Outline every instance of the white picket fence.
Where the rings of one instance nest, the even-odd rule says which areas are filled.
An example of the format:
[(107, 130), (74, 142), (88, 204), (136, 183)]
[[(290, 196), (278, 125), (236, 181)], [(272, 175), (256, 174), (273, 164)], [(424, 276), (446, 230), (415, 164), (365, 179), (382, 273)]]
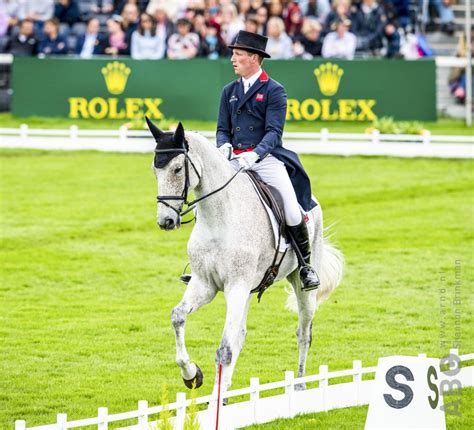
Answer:
[[(269, 422), (279, 418), (291, 418), (300, 414), (315, 413), (340, 408), (364, 405), (369, 403), (374, 379), (363, 380), (363, 375), (374, 374), (377, 367), (362, 368), (361, 360), (354, 360), (352, 369), (330, 372), (327, 365), (321, 365), (318, 374), (295, 379), (293, 371), (285, 371), (285, 380), (260, 385), (259, 378), (251, 378), (249, 387), (224, 392), (221, 397), (230, 399), (243, 396), (249, 396), (249, 400), (240, 401), (221, 407), (219, 419), (219, 429), (231, 429)], [(216, 417), (217, 399), (216, 395), (209, 395), (193, 399), (187, 399), (185, 393), (177, 393), (175, 402), (162, 406), (149, 407), (146, 400), (138, 401), (138, 410), (110, 415), (105, 407), (99, 408), (97, 417), (68, 422), (66, 413), (57, 414), (57, 423), (34, 427), (27, 427), (25, 420), (16, 420), (15, 430), (33, 429), (38, 430), (62, 430), (96, 425), (98, 430), (108, 430), (108, 423), (115, 423), (126, 420), (137, 419), (137, 424), (119, 428), (123, 430), (149, 430), (158, 429), (158, 415), (165, 408), (176, 415), (171, 419), (175, 429), (179, 430), (183, 428), (187, 409), (194, 401), (196, 405), (209, 404), (206, 409), (199, 411), (197, 415), (202, 429), (216, 429)], [(474, 366), (466, 366), (461, 368), (454, 378), (460, 381), (463, 387), (473, 386)], [(318, 381), (318, 388), (309, 388), (303, 391), (295, 391), (295, 385), (303, 383), (310, 384)], [(328, 384), (332, 378), (352, 377), (352, 381), (333, 384)], [(261, 393), (284, 388), (284, 393), (261, 397)], [(474, 353), (459, 356), (460, 362), (474, 360)], [(451, 349), (449, 353), (458, 356), (458, 349)], [(150, 420), (151, 416), (156, 416), (155, 420)], [(427, 354), (419, 354), (421, 358)]]
[[(447, 136), (433, 135), (427, 131), (420, 135), (381, 134), (377, 129), (370, 133), (330, 133), (328, 129), (324, 128), (319, 132), (286, 132), (283, 137), (286, 147), (301, 154), (327, 154), (348, 156), (353, 155), (382, 155), (404, 157), (474, 158), (474, 136)], [(28, 148), (39, 149), (82, 150), (90, 149), (103, 151), (126, 152), (152, 152), (154, 144), (149, 132), (145, 130), (129, 130), (124, 126), (117, 130), (81, 130), (76, 126), (72, 126), (68, 129), (33, 129), (24, 124), (17, 128), (0, 128), (0, 147)], [(215, 138), (215, 131), (201, 131), (201, 133), (213, 142)]]

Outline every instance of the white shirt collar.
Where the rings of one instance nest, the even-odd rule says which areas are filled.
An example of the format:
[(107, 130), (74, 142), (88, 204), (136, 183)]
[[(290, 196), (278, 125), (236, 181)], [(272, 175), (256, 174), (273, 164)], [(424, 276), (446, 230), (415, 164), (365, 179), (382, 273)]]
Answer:
[(242, 77), (243, 84), (244, 86), (244, 90), (252, 86), (257, 80), (262, 72), (262, 70), (260, 67), (259, 70), (253, 75), (247, 79), (246, 79)]

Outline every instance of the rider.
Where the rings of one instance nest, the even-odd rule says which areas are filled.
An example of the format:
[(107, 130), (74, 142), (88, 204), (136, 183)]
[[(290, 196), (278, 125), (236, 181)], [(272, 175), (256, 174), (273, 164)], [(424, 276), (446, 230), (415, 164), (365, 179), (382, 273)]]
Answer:
[(317, 204), (312, 200), (310, 182), (297, 155), (282, 146), (282, 135), (286, 116), (287, 98), (283, 86), (269, 77), (261, 67), (264, 58), (271, 58), (265, 51), (267, 38), (258, 34), (241, 30), (238, 34), (233, 45), (228, 46), (233, 50), (231, 61), (235, 72), (240, 78), (224, 87), (221, 97), (217, 128), (217, 146), (229, 159), (232, 151), (237, 158), (240, 168), (254, 170), (263, 181), (277, 189), (280, 193), (284, 203), (285, 219), (288, 231), (299, 251), (300, 275), (304, 290), (310, 290), (319, 287), (319, 280), (316, 272), (310, 265), (310, 244), (307, 227), (300, 208), (308, 212)]

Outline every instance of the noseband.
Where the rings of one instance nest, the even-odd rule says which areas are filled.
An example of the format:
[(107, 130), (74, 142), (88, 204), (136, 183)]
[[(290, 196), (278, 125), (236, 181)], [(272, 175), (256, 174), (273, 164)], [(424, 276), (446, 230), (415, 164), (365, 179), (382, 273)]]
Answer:
[[(157, 195), (157, 202), (163, 204), (171, 209), (176, 212), (178, 216), (183, 216), (194, 208), (190, 207), (195, 202), (188, 202), (188, 193), (190, 185), (189, 165), (190, 163), (200, 181), (201, 177), (197, 169), (192, 161), (188, 155), (188, 151), (184, 145), (183, 148), (163, 149), (155, 149), (155, 154), (177, 154), (182, 153), (185, 157), (184, 170), (185, 168), (185, 182), (183, 190), (180, 196), (165, 196)], [(178, 209), (177, 209), (168, 203), (169, 200), (173, 200), (182, 201)], [(185, 204), (189, 207), (189, 208), (182, 212), (182, 209)], [(187, 141), (184, 142), (187, 144)]]
[[(185, 157), (185, 161), (184, 165), (185, 171), (185, 184), (182, 192), (180, 196), (167, 196), (157, 195), (157, 203), (161, 203), (176, 212), (180, 218), (190, 212), (195, 208), (197, 203), (224, 189), (244, 168), (241, 168), (222, 186), (215, 190), (199, 198), (192, 201), (188, 201), (188, 193), (190, 185), (189, 165), (190, 163), (200, 182), (201, 176), (188, 154), (189, 150), (187, 149), (188, 145), (186, 139), (184, 148), (162, 149), (155, 149), (155, 154), (162, 154), (169, 153), (178, 154), (182, 153)], [(178, 209), (177, 209), (167, 202), (173, 200), (182, 201)], [(183, 211), (182, 209), (184, 205), (189, 206)], [(192, 221), (192, 220), (181, 223), (185, 224)]]

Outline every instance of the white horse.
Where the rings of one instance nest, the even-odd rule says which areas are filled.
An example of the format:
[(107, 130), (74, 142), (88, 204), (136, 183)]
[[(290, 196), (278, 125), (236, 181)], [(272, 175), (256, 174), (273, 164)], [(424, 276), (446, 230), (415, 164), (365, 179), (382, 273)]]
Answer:
[[(202, 306), (212, 301), (218, 291), (224, 292), (227, 310), (223, 336), (216, 353), (217, 370), (222, 365), (221, 389), (225, 391), (230, 387), (234, 368), (245, 340), (247, 313), (252, 297), (250, 293), (260, 282), (274, 257), (275, 247), (272, 229), (268, 216), (247, 174), (236, 172), (220, 151), (203, 136), (195, 132), (184, 131), (180, 122), (175, 132), (163, 132), (147, 120), (157, 144), (153, 170), (156, 176), (159, 190), (157, 214), (157, 223), (163, 229), (170, 230), (181, 227), (180, 215), (189, 190), (194, 190), (196, 200), (203, 199), (197, 203), (197, 220), (188, 243), (188, 254), (192, 272), (192, 277), (180, 302), (173, 310), (171, 317), (176, 337), (176, 362), (181, 369), (181, 374), (187, 387), (202, 385), (203, 375), (198, 366), (190, 360), (185, 344), (185, 326), (187, 315), (198, 310)], [(317, 270), (321, 283), (317, 290), (302, 292), (298, 270), (298, 263), (294, 252), (290, 250), (283, 259), (277, 280), (287, 278), (294, 290), (289, 296), (287, 307), (299, 313), (297, 335), (299, 350), (298, 377), (304, 376), (307, 356), (311, 343), (312, 321), (317, 307), (341, 281), (343, 268), (343, 256), (323, 236), (323, 223), (321, 207), (318, 203), (309, 218), (314, 221), (314, 226), (309, 228), (312, 247), (311, 265)], [(219, 191), (207, 197), (209, 193), (221, 188), (224, 184), (228, 184)]]

